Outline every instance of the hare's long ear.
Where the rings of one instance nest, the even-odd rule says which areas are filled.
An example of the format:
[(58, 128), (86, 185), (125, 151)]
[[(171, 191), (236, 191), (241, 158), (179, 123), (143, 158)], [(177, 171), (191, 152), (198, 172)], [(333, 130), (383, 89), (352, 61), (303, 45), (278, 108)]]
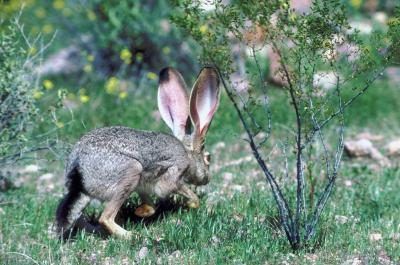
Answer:
[(194, 86), (191, 93), (190, 102), (190, 116), (195, 127), (194, 131), (193, 142), (193, 147), (198, 150), (202, 145), (209, 126), (216, 111), (219, 103), (220, 92), (219, 87), (219, 79), (218, 74), (215, 69), (210, 67), (207, 67), (202, 69)]
[(189, 114), (188, 95), (185, 82), (181, 75), (177, 70), (168, 67), (161, 70), (159, 77), (158, 100), (158, 106), (161, 116), (165, 122), (170, 128), (178, 139), (182, 140), (185, 134), (187, 127), (187, 123), (190, 123)]

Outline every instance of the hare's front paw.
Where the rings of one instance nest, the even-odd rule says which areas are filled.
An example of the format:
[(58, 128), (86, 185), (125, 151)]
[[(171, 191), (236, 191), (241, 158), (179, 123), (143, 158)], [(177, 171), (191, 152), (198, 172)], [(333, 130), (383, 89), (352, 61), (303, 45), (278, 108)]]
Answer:
[(143, 203), (137, 208), (136, 209), (134, 213), (138, 216), (143, 218), (152, 216), (155, 212), (155, 208), (149, 204)]

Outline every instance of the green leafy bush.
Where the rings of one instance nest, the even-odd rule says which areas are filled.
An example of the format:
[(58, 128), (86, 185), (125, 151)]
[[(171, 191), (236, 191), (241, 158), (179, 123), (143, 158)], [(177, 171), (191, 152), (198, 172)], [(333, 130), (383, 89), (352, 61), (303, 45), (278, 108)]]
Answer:
[(6, 28), (0, 35), (0, 157), (4, 156), (14, 150), (26, 141), (26, 134), (31, 126), (34, 119), (37, 114), (37, 109), (35, 105), (34, 94), (39, 92), (33, 89), (32, 75), (27, 67), (30, 50), (24, 49), (18, 29), (15, 22)]

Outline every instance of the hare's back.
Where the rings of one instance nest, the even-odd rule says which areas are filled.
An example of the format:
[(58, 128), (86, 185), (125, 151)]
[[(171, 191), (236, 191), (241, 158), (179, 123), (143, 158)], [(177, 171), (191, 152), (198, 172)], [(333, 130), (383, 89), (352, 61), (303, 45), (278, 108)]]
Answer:
[(126, 127), (115, 126), (96, 129), (83, 136), (75, 146), (74, 151), (82, 160), (82, 156), (91, 157), (96, 157), (97, 161), (113, 158), (119, 164), (124, 161), (129, 162), (130, 159), (134, 159), (140, 162), (145, 169), (153, 164), (161, 161), (176, 160), (183, 159), (186, 155), (185, 149), (180, 141), (172, 135), (156, 132), (138, 130)]

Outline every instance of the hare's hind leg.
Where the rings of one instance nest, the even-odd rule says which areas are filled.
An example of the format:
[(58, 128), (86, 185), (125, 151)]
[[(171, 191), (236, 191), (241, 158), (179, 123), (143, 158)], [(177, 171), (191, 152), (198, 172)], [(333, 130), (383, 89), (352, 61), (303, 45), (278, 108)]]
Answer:
[(111, 199), (107, 201), (103, 212), (100, 217), (99, 223), (103, 225), (111, 234), (121, 238), (128, 239), (131, 237), (132, 233), (127, 231), (117, 224), (115, 222), (115, 218), (122, 204), (126, 201), (137, 186), (139, 182), (140, 176), (141, 171), (142, 173), (142, 167), (140, 163), (134, 160), (130, 165), (124, 172), (123, 178), (122, 176), (120, 181), (113, 189), (113, 195)]

